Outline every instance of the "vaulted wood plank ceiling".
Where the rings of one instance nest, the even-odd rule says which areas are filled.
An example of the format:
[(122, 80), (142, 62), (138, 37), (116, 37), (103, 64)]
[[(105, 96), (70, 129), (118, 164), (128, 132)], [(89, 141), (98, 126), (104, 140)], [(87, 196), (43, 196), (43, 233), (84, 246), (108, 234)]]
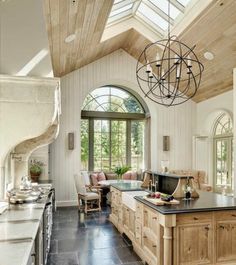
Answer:
[[(54, 75), (60, 77), (100, 58), (120, 48), (122, 48), (132, 56), (137, 59), (143, 49), (150, 41), (134, 29), (125, 32), (103, 42), (100, 41), (114, 0), (78, 0), (74, 1), (56, 0), (44, 0), (45, 14)], [(232, 70), (236, 65), (236, 15), (236, 0), (217, 0), (212, 2), (181, 34), (179, 38), (190, 46), (197, 45), (196, 52), (199, 58), (204, 65), (205, 69), (199, 91), (193, 100), (199, 102), (223, 93), (231, 89), (233, 84)], [(203, 55), (207, 50), (214, 54), (215, 58), (211, 61), (206, 60)], [(65, 43), (65, 38), (76, 32), (76, 40), (70, 43)]]

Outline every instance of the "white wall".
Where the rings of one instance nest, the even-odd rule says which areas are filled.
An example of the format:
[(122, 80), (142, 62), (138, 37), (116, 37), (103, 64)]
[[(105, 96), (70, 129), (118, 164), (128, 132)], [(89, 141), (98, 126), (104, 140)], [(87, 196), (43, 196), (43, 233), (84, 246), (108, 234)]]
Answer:
[[(76, 195), (74, 185), (73, 175), (80, 170), (80, 119), (82, 103), (87, 94), (94, 89), (104, 85), (118, 85), (126, 87), (135, 91), (143, 97), (137, 84), (136, 77), (136, 60), (121, 49), (117, 51), (67, 75), (61, 79), (62, 109), (60, 132), (58, 137), (51, 147), (51, 174), (56, 190), (56, 199), (62, 204), (67, 205), (76, 202)], [(190, 169), (192, 165), (192, 137), (195, 131), (195, 110), (196, 104), (191, 101), (179, 106), (167, 108), (153, 103), (149, 100), (145, 99), (150, 111), (151, 117), (151, 166), (154, 171), (160, 169), (160, 161), (164, 159), (170, 160), (170, 169)], [(67, 138), (69, 132), (75, 132), (75, 149), (70, 152), (67, 147)], [(170, 152), (162, 152), (162, 135), (170, 135)]]
[(211, 132), (214, 120), (216, 119), (221, 112), (225, 111), (228, 112), (233, 118), (233, 90), (232, 90), (212, 98), (197, 104), (197, 133), (201, 135), (209, 135)]
[(207, 172), (209, 184), (213, 186), (213, 130), (214, 124), (219, 115), (225, 112), (229, 114), (233, 119), (233, 90), (222, 94), (205, 101), (198, 103), (196, 108), (197, 118), (196, 117), (197, 123), (197, 137), (194, 138), (194, 146), (193, 151), (194, 149), (193, 158), (194, 156), (193, 167), (194, 169), (203, 170)]

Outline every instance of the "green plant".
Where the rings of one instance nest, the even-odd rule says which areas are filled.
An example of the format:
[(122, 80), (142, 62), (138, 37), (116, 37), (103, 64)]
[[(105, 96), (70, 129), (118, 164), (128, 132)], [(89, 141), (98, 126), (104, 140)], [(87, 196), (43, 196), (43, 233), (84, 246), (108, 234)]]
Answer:
[(124, 166), (117, 166), (114, 171), (114, 173), (116, 173), (119, 179), (120, 178), (121, 178), (122, 175), (128, 171), (131, 167), (126, 165)]
[(40, 161), (36, 160), (32, 160), (30, 161), (30, 165), (29, 169), (31, 174), (36, 175), (40, 175), (42, 172), (42, 168), (44, 165), (44, 163)]

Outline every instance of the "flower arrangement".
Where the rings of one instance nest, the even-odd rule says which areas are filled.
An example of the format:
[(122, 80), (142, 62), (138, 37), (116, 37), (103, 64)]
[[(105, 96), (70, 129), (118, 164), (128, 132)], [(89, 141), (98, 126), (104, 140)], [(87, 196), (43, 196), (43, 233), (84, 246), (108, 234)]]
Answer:
[(117, 175), (117, 178), (120, 179), (121, 179), (122, 175), (128, 171), (131, 167), (126, 165), (124, 166), (117, 166), (114, 171), (114, 173), (118, 174)]

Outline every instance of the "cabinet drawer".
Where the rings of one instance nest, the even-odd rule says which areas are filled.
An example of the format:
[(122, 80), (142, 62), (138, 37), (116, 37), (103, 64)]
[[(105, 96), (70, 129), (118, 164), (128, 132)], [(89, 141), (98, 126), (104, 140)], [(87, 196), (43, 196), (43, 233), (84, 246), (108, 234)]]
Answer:
[(142, 243), (142, 238), (141, 234), (137, 233), (136, 233), (135, 237), (136, 243), (140, 245), (141, 247)]
[(186, 224), (192, 224), (202, 222), (200, 223), (211, 222), (213, 217), (213, 213), (193, 213), (191, 214), (180, 214), (176, 216), (176, 223), (177, 225)]
[(135, 233), (137, 234), (141, 234), (142, 228), (141, 223), (140, 223), (136, 221), (135, 224)]
[(137, 203), (136, 206), (136, 210), (135, 215), (136, 219), (140, 222), (142, 221), (142, 216), (143, 206), (139, 203)]
[(217, 221), (231, 220), (236, 221), (236, 212), (235, 210), (231, 210), (229, 211), (221, 211), (213, 213), (215, 214), (215, 217)]

